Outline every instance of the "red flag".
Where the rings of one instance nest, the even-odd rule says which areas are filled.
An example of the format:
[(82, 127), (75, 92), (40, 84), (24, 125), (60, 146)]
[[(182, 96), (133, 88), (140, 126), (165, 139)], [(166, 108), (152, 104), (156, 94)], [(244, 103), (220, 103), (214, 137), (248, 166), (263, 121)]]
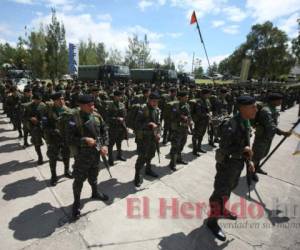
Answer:
[(196, 16), (195, 11), (193, 11), (190, 22), (190, 24), (193, 24), (197, 22), (197, 20)]

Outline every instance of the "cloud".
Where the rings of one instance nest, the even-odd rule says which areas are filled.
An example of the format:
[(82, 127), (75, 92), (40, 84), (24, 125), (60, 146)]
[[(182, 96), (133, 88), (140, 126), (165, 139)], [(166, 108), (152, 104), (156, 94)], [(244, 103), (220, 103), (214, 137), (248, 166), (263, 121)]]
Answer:
[(300, 11), (300, 0), (265, 0), (261, 1), (253, 0), (247, 0), (246, 6), (249, 11), (251, 12), (251, 16), (256, 19), (257, 22), (263, 22), (269, 20), (271, 21), (285, 16), (290, 15), (296, 11)]
[(215, 20), (212, 22), (212, 26), (216, 28), (223, 26), (225, 23), (225, 21), (221, 20)]
[[(3, 36), (9, 36), (13, 34), (13, 33), (10, 28), (7, 24), (0, 23), (0, 35)], [(3, 39), (2, 36), (1, 38)]]
[(223, 27), (222, 30), (224, 33), (231, 34), (238, 34), (239, 32), (239, 25), (228, 25), (230, 26)]
[(14, 0), (12, 1), (20, 4), (32, 4), (35, 2), (32, 0)]
[(299, 18), (299, 13), (295, 13), (286, 18), (279, 20), (279, 24), (278, 25), (279, 29), (283, 30), (284, 31), (288, 34), (289, 37), (293, 38), (297, 37), (298, 33), (297, 27), (298, 27), (297, 19)]
[(147, 0), (143, 0), (138, 3), (138, 7), (139, 7), (141, 11), (145, 11), (145, 9), (153, 5), (154, 3), (151, 1)]
[(172, 33), (173, 32), (169, 33), (166, 33), (166, 35), (176, 39), (177, 38), (181, 37), (183, 34), (183, 33), (176, 32)]
[(102, 21), (106, 21), (111, 22), (112, 20), (112, 18), (110, 14), (99, 14), (98, 16), (97, 14), (97, 18)]
[(240, 22), (244, 20), (247, 16), (246, 12), (243, 11), (239, 8), (235, 6), (230, 6), (226, 7), (222, 10), (225, 14), (227, 16), (228, 20), (235, 22)]

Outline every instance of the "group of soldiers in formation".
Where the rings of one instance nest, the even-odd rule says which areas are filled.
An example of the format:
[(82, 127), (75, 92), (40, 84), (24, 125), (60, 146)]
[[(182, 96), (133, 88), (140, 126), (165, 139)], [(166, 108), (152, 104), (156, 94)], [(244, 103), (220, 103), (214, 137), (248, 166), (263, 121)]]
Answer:
[[(20, 91), (9, 80), (0, 84), (1, 97), (4, 111), (19, 134), (19, 138), (24, 138), (24, 148), (29, 146), (28, 139), (29, 135), (38, 157), (37, 164), (43, 164), (44, 160), (41, 150), (44, 141), (46, 142), (51, 174), (50, 185), (55, 186), (58, 180), (56, 169), (57, 160), (64, 162), (64, 177), (74, 178), (73, 187), (74, 201), (72, 209), (72, 217), (77, 220), (80, 215), (80, 196), (83, 184), (86, 178), (91, 186), (93, 199), (105, 201), (110, 198), (96, 188), (100, 162), (114, 166), (113, 148), (115, 144), (117, 149), (116, 160), (126, 161), (122, 151), (122, 141), (128, 138), (128, 128), (132, 129), (137, 147), (136, 151), (138, 156), (135, 165), (134, 185), (140, 188), (145, 174), (155, 178), (159, 177), (151, 163), (151, 161), (159, 151), (160, 140), (163, 145), (171, 142), (169, 168), (175, 172), (177, 164), (188, 164), (182, 156), (182, 152), (187, 141), (188, 135), (192, 135), (192, 154), (197, 157), (206, 152), (202, 145), (204, 135), (208, 131), (209, 145), (215, 147), (219, 144), (216, 154), (216, 174), (213, 192), (210, 199), (211, 214), (207, 221), (207, 226), (218, 239), (225, 241), (226, 237), (218, 224), (218, 218), (236, 219), (235, 215), (225, 209), (225, 204), (233, 189), (237, 186), (245, 161), (252, 174), (252, 179), (257, 182), (258, 178), (257, 174), (268, 174), (259, 167), (261, 161), (268, 153), (275, 134), (289, 136), (292, 132), (280, 130), (277, 126), (280, 106), (282, 112), (299, 102), (300, 90), (295, 88), (284, 92), (278, 87), (270, 89), (245, 86), (223, 85), (216, 86), (196, 85), (146, 84), (119, 83), (107, 84), (99, 81), (90, 83), (76, 81), (60, 82), (55, 86), (49, 83), (34, 81)], [(250, 131), (255, 131), (254, 144), (250, 145)], [(74, 157), (73, 172), (70, 171), (70, 157)]]

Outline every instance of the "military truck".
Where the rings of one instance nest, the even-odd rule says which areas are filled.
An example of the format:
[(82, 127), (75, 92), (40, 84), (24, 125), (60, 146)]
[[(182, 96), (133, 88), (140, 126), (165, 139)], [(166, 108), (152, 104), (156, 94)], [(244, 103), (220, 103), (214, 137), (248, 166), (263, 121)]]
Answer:
[(156, 83), (169, 82), (176, 83), (177, 81), (177, 74), (175, 70), (156, 69), (150, 68), (146, 69), (142, 69), (138, 68), (140, 69), (131, 69), (130, 72), (131, 76), (131, 80), (136, 83), (148, 82), (152, 83)]
[(187, 73), (178, 73), (178, 80), (179, 84), (187, 85), (191, 84), (195, 84), (195, 80), (194, 76)]
[(128, 81), (130, 77), (130, 73), (129, 68), (128, 66), (116, 65), (80, 65), (78, 71), (78, 79), (81, 80), (86, 80), (91, 81), (100, 80), (109, 82), (112, 80)]

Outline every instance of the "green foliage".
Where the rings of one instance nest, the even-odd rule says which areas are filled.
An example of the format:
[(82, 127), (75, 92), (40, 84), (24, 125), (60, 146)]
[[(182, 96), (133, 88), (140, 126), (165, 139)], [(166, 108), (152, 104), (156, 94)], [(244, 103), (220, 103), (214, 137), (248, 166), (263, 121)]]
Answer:
[(65, 30), (64, 25), (60, 23), (57, 19), (56, 15), (56, 11), (52, 8), (52, 16), (51, 23), (47, 27), (46, 45), (47, 49), (46, 54), (47, 70), (49, 73), (50, 78), (54, 81), (54, 79), (58, 78), (62, 75), (67, 73), (68, 52), (65, 37)]
[(147, 35), (144, 36), (144, 40), (139, 40), (138, 35), (134, 34), (132, 38), (130, 37), (129, 36), (128, 43), (128, 48), (126, 52), (125, 60), (125, 64), (129, 66), (131, 68), (144, 67), (148, 67), (152, 62), (151, 63), (150, 53), (149, 42), (147, 38)]
[(251, 31), (247, 36), (246, 42), (241, 45), (227, 58), (222, 61), (219, 66), (219, 73), (228, 73), (234, 75), (239, 75), (241, 70), (241, 66), (243, 58), (250, 58), (251, 62), (250, 70), (249, 74), (250, 78), (256, 78), (260, 79), (264, 78), (273, 80), (274, 79), (278, 79), (280, 75), (288, 73), (295, 62), (288, 49), (288, 39), (287, 35), (276, 27), (275, 28), (271, 22), (266, 22), (263, 24), (257, 24), (253, 26)]
[(83, 41), (80, 42), (79, 47), (79, 59), (80, 65), (95, 65), (99, 64), (101, 65), (105, 64), (108, 54), (105, 49), (104, 43), (97, 43), (97, 44), (90, 39), (92, 38), (89, 38), (87, 43)]

